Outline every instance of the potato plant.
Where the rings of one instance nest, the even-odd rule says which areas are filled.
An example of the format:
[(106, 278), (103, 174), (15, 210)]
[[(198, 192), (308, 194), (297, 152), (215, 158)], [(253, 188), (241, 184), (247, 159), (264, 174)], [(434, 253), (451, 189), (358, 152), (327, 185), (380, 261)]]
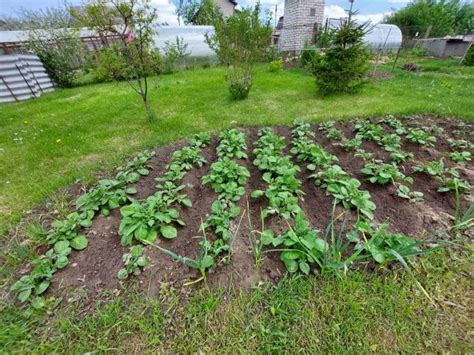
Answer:
[(367, 191), (360, 190), (360, 181), (351, 177), (339, 166), (332, 163), (337, 160), (337, 158), (311, 141), (315, 134), (310, 129), (310, 125), (295, 121), (295, 127), (292, 132), (293, 141), (292, 153), (297, 155), (297, 160), (308, 162), (307, 169), (313, 171), (317, 171), (309, 177), (314, 180), (316, 186), (324, 188), (347, 208), (356, 208), (365, 218), (372, 219), (376, 206), (371, 200), (370, 193)]
[(433, 147), (436, 142), (436, 137), (433, 136), (429, 133), (421, 129), (415, 128), (410, 128), (409, 130), (408, 128), (408, 133), (406, 134), (406, 138), (411, 142), (420, 145), (428, 147)]
[(292, 273), (299, 270), (305, 274), (309, 274), (310, 270), (310, 265), (315, 263), (321, 266), (321, 260), (324, 254), (329, 250), (327, 242), (318, 236), (319, 232), (311, 229), (309, 223), (302, 212), (295, 215), (294, 223), (287, 231), (280, 235), (275, 235), (270, 229), (261, 235), (261, 243), (267, 246), (271, 246), (281, 251), (280, 258), (283, 262), (287, 270)]
[(220, 141), (219, 145), (216, 150), (217, 155), (219, 158), (226, 157), (230, 159), (247, 159), (247, 155), (246, 152), (247, 148), (246, 144), (245, 135), (237, 129), (230, 129), (223, 131), (220, 135)]
[(389, 182), (394, 184), (398, 181), (404, 181), (409, 183), (413, 183), (413, 178), (405, 176), (398, 168), (395, 164), (388, 164), (384, 163), (380, 160), (372, 160), (374, 161), (365, 164), (361, 171), (363, 173), (368, 176), (368, 180), (372, 183), (383, 185), (389, 183)]
[(256, 190), (252, 192), (252, 197), (257, 198), (262, 196), (266, 196), (268, 200), (268, 207), (263, 211), (264, 217), (274, 214), (289, 219), (299, 213), (301, 210), (298, 204), (298, 196), (304, 194), (300, 189), (301, 181), (296, 178), (296, 174), (300, 171), (299, 167), (293, 164), (289, 156), (282, 156), (282, 151), (285, 146), (283, 138), (276, 135), (269, 129), (262, 129), (259, 133), (260, 137), (256, 143), (256, 147), (253, 152), (256, 157), (253, 163), (260, 170), (264, 173), (262, 178), (267, 184), (267, 190)]
[(379, 142), (383, 139), (384, 133), (383, 129), (379, 124), (373, 123), (368, 120), (361, 120), (355, 124), (355, 131), (357, 136), (366, 140), (371, 141)]
[(144, 267), (149, 264), (149, 260), (143, 255), (143, 246), (139, 245), (135, 245), (129, 249), (129, 253), (125, 253), (123, 256), (124, 267), (119, 271), (117, 275), (120, 280), (124, 280), (128, 278), (128, 276), (132, 274), (135, 275), (139, 275)]
[(219, 144), (216, 149), (218, 160), (211, 165), (211, 170), (210, 174), (202, 178), (202, 183), (209, 184), (218, 195), (217, 199), (212, 204), (211, 214), (201, 227), (203, 234), (206, 228), (211, 228), (215, 233), (217, 237), (216, 241), (211, 242), (204, 238), (201, 242), (201, 248), (205, 247), (206, 255), (205, 268), (210, 268), (216, 265), (216, 258), (225, 253), (222, 262), (229, 263), (232, 250), (231, 245), (231, 223), (236, 217), (240, 215), (240, 209), (236, 204), (245, 193), (245, 186), (250, 175), (249, 171), (245, 167), (238, 164), (236, 160), (247, 158), (246, 150), (245, 135), (236, 129), (228, 129), (221, 133), (219, 137)]
[(157, 184), (157, 191), (142, 202), (134, 200), (131, 204), (121, 208), (122, 219), (119, 228), (119, 233), (122, 245), (131, 245), (134, 240), (138, 241), (145, 244), (151, 244), (155, 242), (158, 236), (158, 229), (162, 238), (172, 239), (177, 237), (177, 229), (171, 224), (184, 225), (184, 222), (180, 218), (179, 213), (176, 209), (172, 207), (176, 204), (181, 204), (187, 207), (192, 207), (192, 202), (181, 192), (185, 187), (179, 184), (188, 170), (191, 170), (193, 166), (201, 167), (206, 162), (201, 154), (202, 147), (208, 143), (210, 138), (208, 134), (200, 137), (194, 137), (191, 145), (174, 152), (170, 163), (167, 167), (163, 176), (156, 178)]
[(449, 156), (453, 161), (462, 166), (465, 166), (467, 162), (471, 161), (471, 153), (468, 151), (463, 151), (459, 152), (455, 151), (450, 153)]
[(395, 129), (396, 134), (401, 135), (405, 134), (406, 133), (406, 129), (402, 122), (393, 116), (392, 115), (388, 115), (380, 120), (379, 123), (384, 123), (391, 127), (391, 128)]
[(18, 293), (18, 298), (22, 303), (30, 299), (33, 305), (40, 305), (45, 303), (40, 294), (45, 292), (54, 273), (69, 264), (69, 256), (72, 250), (84, 250), (88, 245), (88, 241), (85, 235), (80, 233), (80, 228), (88, 228), (92, 226), (92, 221), (96, 213), (100, 210), (106, 215), (108, 210), (128, 201), (128, 195), (135, 191), (125, 186), (137, 181), (139, 176), (138, 170), (141, 170), (141, 175), (147, 175), (143, 169), (148, 169), (147, 162), (155, 153), (146, 151), (140, 154), (130, 162), (119, 169), (115, 179), (100, 180), (95, 188), (79, 197), (76, 203), (76, 211), (71, 213), (63, 220), (57, 220), (52, 223), (46, 238), (49, 244), (55, 244), (45, 254), (34, 259), (32, 263), (33, 268), (30, 274), (22, 276), (19, 281), (12, 285), (11, 291)]

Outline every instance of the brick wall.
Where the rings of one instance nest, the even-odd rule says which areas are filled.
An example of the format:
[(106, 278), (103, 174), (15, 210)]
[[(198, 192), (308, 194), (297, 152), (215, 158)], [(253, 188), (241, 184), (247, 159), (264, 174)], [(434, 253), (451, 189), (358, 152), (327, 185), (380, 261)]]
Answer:
[(322, 24), (323, 20), (325, 0), (285, 0), (284, 20), (278, 47), (280, 51), (301, 51), (304, 47), (306, 43), (311, 42), (315, 23)]

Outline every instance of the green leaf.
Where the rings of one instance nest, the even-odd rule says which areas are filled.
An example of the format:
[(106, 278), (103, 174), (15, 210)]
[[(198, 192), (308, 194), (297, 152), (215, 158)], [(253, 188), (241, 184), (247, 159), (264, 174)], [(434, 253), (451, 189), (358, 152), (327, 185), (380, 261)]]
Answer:
[(161, 226), (160, 229), (160, 231), (163, 237), (168, 239), (172, 239), (177, 237), (177, 230), (175, 227), (169, 226)]
[(35, 296), (31, 302), (32, 307), (36, 309), (42, 309), (45, 305), (45, 301), (43, 297), (41, 297), (37, 296), (36, 298)]
[(41, 294), (47, 290), (50, 284), (50, 281), (43, 281), (35, 288), (35, 292), (37, 295)]
[(136, 245), (130, 248), (130, 254), (135, 257), (138, 257), (142, 255), (143, 253), (143, 247), (140, 245)]
[(88, 228), (92, 226), (92, 220), (90, 219), (85, 219), (80, 222), (81, 227)]
[(18, 298), (20, 302), (24, 302), (28, 299), (31, 294), (31, 289), (27, 289), (19, 293)]
[(85, 235), (80, 235), (75, 238), (71, 240), (71, 247), (76, 250), (81, 250), (85, 249), (88, 245), (88, 241)]
[(59, 241), (55, 243), (54, 247), (54, 251), (58, 254), (61, 255), (65, 254), (69, 254), (70, 250), (70, 242), (66, 240), (62, 240), (64, 241)]
[(181, 203), (182, 204), (187, 207), (192, 207), (192, 201), (190, 199), (186, 198), (182, 200)]
[(58, 269), (62, 269), (63, 268), (69, 264), (69, 260), (67, 256), (63, 255), (62, 255), (60, 256), (59, 256), (55, 263), (55, 265)]
[(269, 245), (273, 242), (274, 238), (274, 234), (272, 230), (264, 230), (266, 231), (262, 232), (260, 239), (263, 245)]
[(299, 263), (299, 267), (302, 272), (307, 275), (308, 275), (310, 271), (310, 267), (308, 263), (303, 261)]
[(128, 273), (126, 269), (122, 269), (118, 272), (117, 276), (120, 280), (124, 280), (127, 279), (128, 275)]
[(262, 196), (266, 193), (264, 191), (260, 190), (256, 190), (252, 192), (251, 195), (252, 198), (257, 198)]
[(127, 188), (125, 191), (126, 194), (135, 194), (137, 192), (136, 188), (130, 187), (131, 188)]
[(147, 258), (143, 256), (139, 256), (141, 257), (138, 257), (137, 261), (137, 265), (141, 267), (142, 267), (146, 266), (149, 262)]

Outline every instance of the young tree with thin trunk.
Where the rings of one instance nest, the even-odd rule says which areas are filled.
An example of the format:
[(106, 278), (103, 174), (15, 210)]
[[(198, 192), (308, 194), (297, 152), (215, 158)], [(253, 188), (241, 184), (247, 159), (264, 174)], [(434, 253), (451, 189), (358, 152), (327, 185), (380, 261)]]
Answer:
[(118, 50), (123, 59), (126, 64), (127, 80), (131, 87), (141, 98), (145, 107), (148, 119), (151, 122), (155, 119), (151, 109), (148, 97), (149, 91), (148, 74), (152, 72), (153, 60), (152, 52), (154, 43), (152, 38), (153, 32), (152, 26), (156, 21), (157, 17), (157, 13), (155, 9), (151, 7), (150, 0), (91, 0), (82, 11), (72, 9), (72, 14), (82, 25), (98, 32), (104, 36), (115, 36), (118, 40)]

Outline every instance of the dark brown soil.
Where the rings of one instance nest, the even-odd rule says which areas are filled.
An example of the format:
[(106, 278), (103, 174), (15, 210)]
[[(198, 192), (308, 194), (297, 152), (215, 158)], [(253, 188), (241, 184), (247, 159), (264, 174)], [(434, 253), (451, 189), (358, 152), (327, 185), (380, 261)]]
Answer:
[[(347, 152), (333, 145), (336, 141), (330, 141), (314, 126), (317, 136), (316, 141), (339, 158), (339, 165), (354, 177), (362, 181), (362, 188), (369, 191), (377, 207), (375, 218), (378, 223), (385, 222), (390, 223), (390, 230), (415, 237), (446, 234), (452, 222), (455, 206), (455, 193), (440, 193), (436, 191), (437, 183), (433, 178), (425, 174), (413, 173), (412, 166), (416, 163), (444, 158), (449, 163), (447, 137), (459, 138), (457, 128), (460, 121), (444, 118), (420, 117), (415, 120), (404, 120), (406, 126), (438, 126), (444, 128), (444, 132), (436, 135), (438, 140), (434, 148), (424, 148), (403, 140), (402, 150), (414, 152), (415, 158), (402, 166), (405, 174), (414, 178), (415, 182), (410, 189), (423, 192), (425, 198), (424, 202), (410, 202), (397, 196), (394, 185), (379, 186), (369, 183), (360, 171), (365, 162), (354, 157), (352, 152)], [(120, 212), (117, 208), (109, 217), (97, 216), (91, 228), (83, 231), (89, 238), (89, 247), (81, 252), (73, 252), (70, 258), (70, 265), (56, 274), (48, 295), (63, 295), (67, 299), (75, 299), (77, 294), (90, 301), (100, 298), (104, 292), (118, 292), (122, 289), (116, 273), (122, 268), (122, 255), (128, 249), (121, 246), (118, 231), (120, 220)], [(213, 287), (224, 287), (249, 288), (266, 279), (276, 282), (284, 274), (285, 270), (276, 252), (266, 253), (260, 269), (255, 268), (255, 260), (251, 250), (250, 231), (262, 229), (260, 213), (266, 206), (266, 198), (251, 199), (250, 194), (254, 189), (265, 189), (265, 183), (261, 180), (262, 174), (252, 164), (254, 143), (257, 139), (257, 129), (243, 129), (247, 136), (249, 159), (239, 162), (250, 170), (251, 178), (246, 189), (246, 194), (240, 201), (241, 217), (236, 218), (232, 227), (234, 234), (232, 262), (228, 265), (219, 265), (216, 270), (208, 274), (208, 286)], [(209, 173), (211, 163), (216, 160), (215, 149), (218, 137), (214, 137), (211, 145), (202, 151), (208, 163), (201, 168), (191, 170), (184, 179), (185, 191), (193, 202), (193, 208), (178, 208), (186, 226), (179, 229), (178, 237), (172, 240), (160, 239), (157, 243), (181, 255), (195, 258), (199, 253), (199, 227), (201, 222), (207, 218), (216, 195), (209, 186), (201, 184), (201, 177)], [(146, 247), (146, 254), (151, 262), (138, 278), (140, 287), (146, 294), (154, 296), (159, 293), (161, 284), (166, 282), (188, 294), (195, 286), (183, 285), (199, 277), (196, 271), (180, 264), (153, 247)], [(313, 227), (323, 232), (331, 217), (333, 200), (324, 190), (317, 187), (308, 178), (309, 174), (302, 163), (300, 176), (304, 193), (300, 200), (300, 204)], [(142, 177), (136, 185), (138, 192), (137, 197), (143, 199), (155, 192), (154, 178), (162, 174), (170, 160), (172, 152), (186, 144), (181, 142), (170, 146), (156, 149), (156, 156), (150, 161), (153, 169), (149, 176)], [(364, 142), (362, 147), (387, 162), (389, 155), (373, 142)], [(277, 232), (285, 231), (287, 224), (276, 217), (265, 219), (265, 228), (270, 228)], [(343, 131), (347, 139), (354, 135), (352, 122), (339, 122), (335, 126)], [(275, 132), (286, 137), (288, 155), (291, 142), (290, 127), (276, 127)], [(461, 172), (463, 178), (473, 183), (474, 166), (471, 161)], [(472, 196), (463, 195), (462, 204), (464, 210), (472, 201)], [(469, 124), (461, 130), (472, 131), (473, 125)], [(209, 230), (207, 238), (215, 238)], [(75, 188), (75, 194), (79, 194), (81, 189)], [(337, 213), (343, 210), (338, 206)], [(390, 128), (384, 127), (390, 133)]]

